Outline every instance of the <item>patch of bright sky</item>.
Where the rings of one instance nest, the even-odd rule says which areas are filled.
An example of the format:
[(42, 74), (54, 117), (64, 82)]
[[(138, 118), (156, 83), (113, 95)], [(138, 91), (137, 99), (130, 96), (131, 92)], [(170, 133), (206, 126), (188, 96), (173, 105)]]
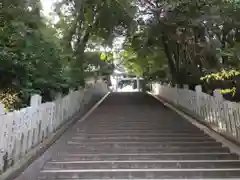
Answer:
[(52, 10), (54, 2), (53, 0), (41, 0), (43, 12), (44, 15), (49, 17), (51, 12), (52, 12), (53, 8)]
[(59, 18), (56, 14), (55, 15), (53, 10), (54, 6), (54, 3), (58, 1), (59, 0), (41, 0), (42, 6), (42, 12), (45, 17), (50, 20), (54, 23), (56, 23), (59, 19)]

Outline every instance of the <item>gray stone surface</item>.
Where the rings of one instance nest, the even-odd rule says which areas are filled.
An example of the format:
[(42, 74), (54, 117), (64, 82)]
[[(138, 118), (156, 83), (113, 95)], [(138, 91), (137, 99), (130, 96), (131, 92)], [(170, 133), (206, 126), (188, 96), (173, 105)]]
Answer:
[(213, 178), (217, 179), (224, 178), (240, 178), (240, 161), (238, 156), (229, 152), (229, 149), (225, 148), (202, 131), (169, 109), (147, 94), (137, 93), (113, 93), (83, 122), (77, 122), (74, 126), (70, 127), (66, 133), (38, 159), (15, 180), (69, 180), (92, 179), (168, 179)]

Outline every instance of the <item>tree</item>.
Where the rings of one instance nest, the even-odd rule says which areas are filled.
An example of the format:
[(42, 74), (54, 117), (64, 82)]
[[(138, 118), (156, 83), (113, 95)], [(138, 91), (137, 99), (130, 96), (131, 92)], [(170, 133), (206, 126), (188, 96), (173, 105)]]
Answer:
[[(62, 20), (58, 23), (64, 24), (62, 27), (64, 26), (62, 33), (64, 41), (66, 42), (66, 45), (72, 48), (77, 61), (81, 61), (81, 64), (84, 64), (84, 52), (87, 45), (92, 44), (95, 46), (101, 45), (102, 46), (111, 46), (113, 41), (115, 37), (126, 34), (131, 32), (129, 30), (133, 23), (134, 22), (132, 18), (126, 14), (126, 10), (119, 6), (118, 1), (114, 0), (105, 0), (101, 1), (95, 0), (84, 0), (80, 1), (76, 0), (65, 0), (58, 4), (57, 5), (56, 11), (60, 16)], [(126, 0), (121, 2), (127, 4), (131, 12), (134, 13), (135, 7), (128, 4)], [(67, 14), (60, 9), (64, 7), (67, 9)]]
[[(56, 31), (45, 23), (45, 19), (40, 16), (41, 4), (37, 1), (3, 1), (3, 8), (2, 24), (0, 28), (0, 71), (1, 77), (0, 82), (1, 102), (4, 102), (8, 109), (17, 108), (27, 105), (30, 97), (33, 93), (38, 93), (42, 95), (44, 101), (48, 101), (53, 100), (57, 92), (63, 92), (64, 87), (65, 88), (70, 86), (65, 84), (65, 77), (63, 77), (63, 63), (61, 60), (61, 48), (55, 45), (58, 40), (55, 35)], [(11, 100), (11, 96), (15, 98), (15, 100)]]
[[(113, 66), (100, 60), (100, 53), (93, 53), (87, 52), (87, 47), (91, 45), (107, 47), (111, 47), (113, 39), (118, 36), (128, 34), (134, 21), (130, 16), (126, 15), (125, 10), (119, 7), (117, 1), (109, 0), (102, 1), (94, 0), (64, 0), (56, 6), (56, 11), (59, 15), (60, 20), (57, 24), (53, 24), (41, 16), (41, 5), (40, 1), (30, 0), (26, 1), (22, 0), (17, 1), (11, 0), (4, 0), (0, 7), (5, 7), (1, 9), (0, 44), (0, 72), (1, 76), (0, 83), (0, 101), (4, 103), (8, 109), (12, 109), (25, 106), (29, 101), (30, 96), (35, 93), (41, 94), (44, 101), (53, 101), (57, 93), (67, 93), (70, 88), (74, 89), (84, 85), (84, 79), (90, 69), (88, 68), (92, 66), (100, 67), (99, 73), (108, 74), (112, 72)], [(134, 13), (136, 7), (129, 4), (125, 1), (130, 11)]]
[[(169, 1), (163, 0), (146, 0), (141, 3), (141, 14), (148, 14), (147, 21), (141, 20), (141, 15), (139, 15), (139, 22), (141, 23), (134, 36), (144, 37), (142, 43), (141, 47), (151, 46), (153, 50), (156, 47), (164, 50), (166, 55), (169, 69), (172, 78), (171, 79), (174, 83), (183, 84), (196, 84), (200, 83), (200, 77), (207, 73), (215, 71), (219, 71), (223, 68), (235, 68), (239, 67), (237, 50), (239, 38), (239, 1), (220, 1), (212, 0), (208, 1), (200, 0)], [(140, 30), (142, 34), (138, 34)]]

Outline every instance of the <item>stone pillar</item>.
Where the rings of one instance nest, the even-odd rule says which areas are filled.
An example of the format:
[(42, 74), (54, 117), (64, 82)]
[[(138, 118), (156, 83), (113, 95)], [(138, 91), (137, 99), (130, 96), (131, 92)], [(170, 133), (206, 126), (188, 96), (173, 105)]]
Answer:
[(224, 100), (222, 93), (221, 95), (221, 90), (220, 89), (216, 89), (213, 91), (213, 95), (216, 99), (217, 97), (217, 100), (222, 101)]
[(5, 113), (5, 108), (4, 104), (0, 103), (0, 115), (6, 114)]
[(38, 107), (42, 102), (42, 97), (40, 95), (36, 94), (37, 95), (34, 95), (31, 97), (30, 104), (31, 107)]
[(188, 84), (184, 84), (183, 87), (185, 89), (189, 89), (189, 85)]
[(202, 90), (202, 86), (201, 85), (197, 85), (196, 87), (195, 85), (196, 97), (196, 107), (194, 107), (194, 108), (198, 115), (202, 114), (201, 113), (201, 102), (200, 98), (201, 100)]
[(140, 80), (138, 76), (136, 82), (137, 80), (137, 89), (139, 93), (140, 91)]
[(116, 85), (115, 89), (116, 87), (116, 92), (118, 92), (118, 86), (119, 80), (119, 76), (116, 76)]
[(196, 87), (195, 85), (195, 89), (196, 93), (202, 93), (202, 86), (201, 85), (197, 85)]

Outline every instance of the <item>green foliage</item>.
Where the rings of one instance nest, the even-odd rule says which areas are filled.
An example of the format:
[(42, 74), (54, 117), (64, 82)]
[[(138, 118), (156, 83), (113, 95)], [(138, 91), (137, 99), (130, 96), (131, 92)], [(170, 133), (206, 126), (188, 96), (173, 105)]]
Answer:
[(240, 71), (234, 70), (230, 70), (228, 71), (223, 69), (222, 71), (215, 73), (208, 74), (202, 77), (201, 78), (202, 81), (204, 81), (208, 82), (212, 80), (218, 80), (220, 81), (229, 80), (236, 76), (240, 75)]
[(113, 63), (114, 59), (113, 54), (112, 52), (102, 52), (100, 56), (100, 59), (105, 62), (109, 63)]
[[(75, 89), (84, 84), (84, 78), (92, 74), (110, 74), (114, 69), (113, 63), (114, 59), (113, 52), (100, 52), (98, 48), (112, 48), (115, 37), (125, 37), (124, 51), (118, 54), (126, 68), (131, 72), (149, 79), (164, 79), (169, 78), (173, 83), (184, 84), (198, 84), (200, 79), (205, 82), (214, 81), (225, 81), (239, 75), (239, 71), (233, 70), (228, 71), (220, 69), (236, 69), (240, 68), (239, 53), (240, 31), (239, 27), (240, 7), (239, 1), (211, 0), (207, 1), (191, 0), (143, 0), (67, 0), (57, 1), (55, 11), (59, 16), (59, 22), (54, 25), (41, 16), (41, 4), (39, 0), (3, 0), (1, 12), (0, 39), (0, 84), (1, 98), (9, 109), (26, 105), (32, 93), (40, 93), (45, 101), (53, 100), (57, 93), (67, 93), (69, 88)], [(207, 72), (219, 72), (206, 75)], [(8, 104), (5, 100), (10, 99)]]
[[(28, 9), (29, 5), (27, 5), (22, 2), (22, 4), (11, 4), (4, 10), (4, 24), (0, 28), (0, 85), (2, 93), (1, 94), (1, 100), (6, 106), (9, 109), (19, 108), (28, 104), (30, 96), (35, 93), (38, 93), (42, 95), (44, 101), (50, 101), (54, 99), (57, 93), (65, 93), (70, 88), (76, 86), (76, 84), (71, 84), (73, 78), (67, 72), (63, 59), (66, 59), (64, 49), (56, 45), (59, 40), (56, 36), (56, 30), (44, 24), (44, 19), (39, 14), (38, 4), (33, 3), (32, 11)], [(83, 77), (78, 77), (78, 79), (83, 79)], [(6, 90), (10, 91), (12, 93), (6, 92)], [(34, 10), (38, 8), (38, 12)]]
[[(234, 70), (224, 70), (224, 69), (219, 72), (213, 73), (208, 74), (202, 77), (201, 76), (201, 81), (202, 81), (208, 86), (214, 88), (214, 84), (217, 85), (217, 88), (221, 88), (221, 93), (224, 95), (230, 94), (233, 98), (236, 94), (236, 87), (230, 82), (233, 82), (234, 78), (238, 77), (240, 75), (240, 71)], [(225, 87), (227, 86), (228, 88)], [(228, 82), (230, 83), (227, 83)]]
[(5, 109), (6, 111), (10, 111), (14, 110), (14, 108), (18, 106), (21, 101), (18, 96), (18, 94), (9, 89), (5, 89), (4, 91), (0, 92), (0, 103), (4, 104), (5, 105)]
[[(84, 0), (80, 2), (77, 0), (64, 0), (57, 4), (56, 12), (60, 14), (60, 20), (58, 24), (62, 30), (62, 34), (67, 43), (73, 40), (75, 52), (77, 52), (80, 57), (85, 49), (86, 45), (92, 46), (94, 47), (98, 45), (111, 47), (113, 42), (114, 38), (119, 36), (123, 36), (131, 32), (129, 30), (134, 24), (133, 17), (129, 16), (126, 12), (126, 8), (130, 12), (134, 14), (136, 10), (135, 6), (131, 5), (128, 0), (123, 0), (119, 3), (118, 1), (114, 0)], [(60, 9), (64, 7), (70, 7), (66, 10), (70, 13), (64, 14)], [(124, 3), (124, 7), (120, 6)]]
[(141, 33), (136, 33), (133, 37), (129, 38), (125, 45), (125, 50), (122, 56), (122, 59), (124, 59), (124, 64), (127, 69), (131, 72), (140, 76), (144, 76), (144, 78), (149, 79), (155, 80), (164, 79), (166, 78), (168, 69), (167, 60), (165, 53), (162, 48), (158, 46), (154, 46), (153, 44), (149, 44), (149, 39), (148, 35)]
[[(207, 72), (214, 72), (219, 71), (223, 68), (228, 68), (238, 69), (240, 66), (239, 52), (240, 32), (239, 25), (240, 5), (239, 1), (211, 0), (207, 1), (189, 0), (177, 1), (179, 0), (144, 0), (139, 2), (140, 6), (136, 19), (138, 19), (139, 24), (134, 33), (128, 37), (130, 47), (138, 54), (137, 57), (142, 57), (147, 61), (152, 60), (155, 58), (149, 58), (154, 54), (164, 52), (166, 57), (164, 61), (167, 65), (163, 65), (165, 67), (165, 72), (173, 83), (182, 84), (196, 84), (200, 83), (200, 78)], [(162, 58), (156, 58), (155, 63), (161, 62)], [(148, 14), (147, 21), (146, 18), (146, 14)], [(136, 63), (139, 65), (142, 63)]]
[(236, 94), (236, 87), (232, 87), (234, 88), (225, 89), (221, 89), (220, 93), (221, 91), (221, 94), (225, 95), (223, 94), (231, 94), (233, 98)]
[[(84, 78), (89, 75), (94, 71), (98, 71), (97, 74), (110, 74), (113, 70), (113, 66), (108, 64), (113, 61), (113, 56), (108, 53), (102, 61), (100, 58), (100, 52), (88, 52), (86, 49), (91, 46), (96, 51), (96, 46), (111, 47), (114, 38), (120, 36), (127, 34), (134, 21), (133, 18), (128, 16), (118, 3), (118, 1), (112, 0), (106, 0), (102, 1), (96, 0), (64, 0), (56, 4), (56, 12), (59, 16), (60, 20), (57, 24), (53, 24), (45, 19), (41, 16), (41, 5), (40, 0), (31, 0), (27, 1), (23, 0), (16, 1), (12, 0), (3, 0), (1, 12), (0, 39), (0, 101), (5, 104), (8, 110), (23, 107), (27, 105), (32, 94), (38, 93), (42, 95), (44, 101), (52, 101), (58, 93), (66, 94), (70, 88), (75, 90), (80, 86), (85, 86)], [(135, 13), (136, 8), (126, 1), (125, 5), (131, 13)]]

